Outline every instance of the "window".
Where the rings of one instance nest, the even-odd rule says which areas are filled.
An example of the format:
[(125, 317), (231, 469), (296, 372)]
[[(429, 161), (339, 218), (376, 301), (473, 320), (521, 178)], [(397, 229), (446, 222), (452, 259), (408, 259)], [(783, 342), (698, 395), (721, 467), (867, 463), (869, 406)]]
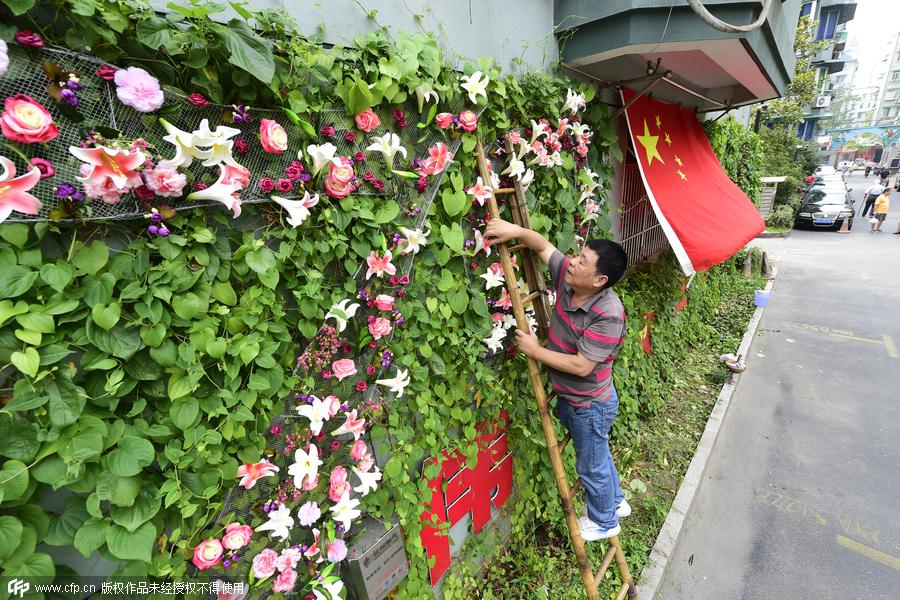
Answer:
[(895, 81), (900, 80), (900, 71), (894, 71), (891, 73), (891, 77), (890, 79), (891, 81)]
[(817, 40), (828, 39), (833, 39), (839, 11), (835, 10), (823, 12), (821, 16), (818, 32), (816, 38)]
[(809, 3), (804, 3), (801, 8), (800, 15), (800, 17), (808, 16), (811, 14), (812, 6), (812, 2), (807, 2)]

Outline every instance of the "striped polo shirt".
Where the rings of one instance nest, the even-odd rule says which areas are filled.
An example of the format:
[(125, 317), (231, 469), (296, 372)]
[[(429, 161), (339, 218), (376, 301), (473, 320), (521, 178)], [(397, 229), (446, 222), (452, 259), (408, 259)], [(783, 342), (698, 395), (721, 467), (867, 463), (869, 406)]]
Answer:
[(552, 387), (560, 398), (575, 406), (586, 407), (592, 402), (606, 402), (611, 398), (613, 360), (622, 346), (626, 330), (626, 318), (622, 302), (612, 289), (606, 288), (592, 296), (579, 306), (572, 306), (571, 301), (574, 291), (563, 280), (570, 259), (556, 250), (549, 260), (550, 274), (558, 295), (550, 323), (548, 348), (554, 351), (574, 355), (579, 353), (596, 362), (595, 368), (589, 375), (582, 377), (547, 367)]

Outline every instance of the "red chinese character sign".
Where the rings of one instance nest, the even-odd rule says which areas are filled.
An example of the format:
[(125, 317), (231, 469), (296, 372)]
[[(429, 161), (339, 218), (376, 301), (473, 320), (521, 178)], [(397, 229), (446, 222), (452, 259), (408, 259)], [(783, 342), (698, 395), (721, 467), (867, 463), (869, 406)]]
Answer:
[[(431, 584), (435, 585), (448, 570), (451, 563), (449, 528), (471, 515), (473, 533), (478, 533), (491, 521), (491, 507), (499, 509), (507, 502), (512, 490), (513, 468), (512, 457), (509, 452), (506, 430), (509, 421), (508, 412), (502, 411), (496, 421), (483, 422), (478, 425), (479, 437), (475, 440), (479, 448), (477, 465), (473, 468), (467, 468), (465, 455), (458, 451), (445, 451), (441, 457), (428, 459), (422, 467), (425, 473), (430, 465), (440, 465), (440, 473), (428, 483), (433, 495), (420, 519), (426, 524), (420, 534), (420, 538), (429, 558), (435, 557), (435, 563), (430, 569)], [(446, 491), (442, 490), (446, 481)]]

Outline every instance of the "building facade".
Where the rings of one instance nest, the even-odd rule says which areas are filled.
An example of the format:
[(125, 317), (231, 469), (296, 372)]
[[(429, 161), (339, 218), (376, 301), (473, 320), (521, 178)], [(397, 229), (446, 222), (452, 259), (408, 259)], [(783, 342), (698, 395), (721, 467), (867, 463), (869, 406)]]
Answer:
[(876, 112), (875, 125), (891, 126), (900, 124), (900, 33), (892, 39), (893, 44), (887, 61), (888, 66)]

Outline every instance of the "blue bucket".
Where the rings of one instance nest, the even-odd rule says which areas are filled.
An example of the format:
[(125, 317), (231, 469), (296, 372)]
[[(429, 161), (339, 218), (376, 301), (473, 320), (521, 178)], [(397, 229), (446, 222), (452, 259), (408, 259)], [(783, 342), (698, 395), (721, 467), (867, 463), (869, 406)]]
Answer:
[(767, 292), (763, 290), (755, 290), (754, 300), (757, 307), (767, 307), (772, 296), (772, 292)]

